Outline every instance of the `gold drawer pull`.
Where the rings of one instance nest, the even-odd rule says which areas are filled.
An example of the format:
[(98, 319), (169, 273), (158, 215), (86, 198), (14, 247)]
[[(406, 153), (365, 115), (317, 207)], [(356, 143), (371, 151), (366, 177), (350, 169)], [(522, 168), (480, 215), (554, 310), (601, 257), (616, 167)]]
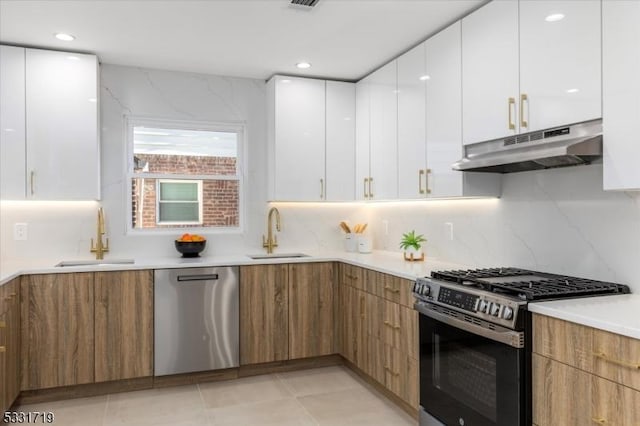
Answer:
[(353, 280), (357, 280), (358, 278), (358, 277), (353, 275), (347, 274), (344, 275), (349, 279)]
[(398, 289), (396, 289), (386, 286), (385, 285), (384, 290), (387, 291), (395, 293), (400, 293), (400, 290)]
[(614, 364), (625, 367), (640, 370), (640, 363), (633, 363), (614, 359), (610, 358), (603, 352), (595, 352), (592, 354), (598, 358), (599, 358)]
[(365, 308), (364, 304), (365, 300), (364, 297), (361, 296), (360, 299), (360, 304), (361, 318), (364, 319), (365, 317), (365, 312), (364, 314)]
[(515, 130), (515, 124), (512, 119), (512, 106), (514, 110), (515, 108), (515, 98), (509, 96), (508, 101), (508, 129), (511, 130)]
[(6, 322), (4, 321), (0, 321), (0, 328), (6, 328)]
[(8, 301), (13, 299), (16, 295), (16, 293), (10, 293), (9, 295), (5, 297), (5, 301), (6, 300)]
[(388, 321), (384, 321), (384, 325), (385, 325), (391, 328), (399, 330), (402, 327), (398, 326), (397, 326)]
[(602, 425), (607, 424), (607, 420), (603, 418), (595, 418), (595, 417), (591, 419), (594, 422)]
[(4, 346), (0, 346), (0, 353), (2, 353), (6, 352), (6, 347)]
[(385, 370), (391, 374), (392, 375), (397, 377), (400, 376), (400, 373), (395, 372), (390, 368), (386, 366), (385, 365), (384, 370)]

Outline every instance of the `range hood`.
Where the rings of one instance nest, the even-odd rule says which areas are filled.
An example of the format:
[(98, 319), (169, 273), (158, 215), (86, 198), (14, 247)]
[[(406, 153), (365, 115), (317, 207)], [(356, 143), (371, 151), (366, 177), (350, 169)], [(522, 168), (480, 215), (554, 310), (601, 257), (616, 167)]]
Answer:
[(508, 173), (587, 164), (602, 156), (602, 120), (595, 120), (586, 122), (518, 135), (510, 137), (467, 145), (464, 148), (465, 157), (452, 165), (453, 170), (495, 173)]

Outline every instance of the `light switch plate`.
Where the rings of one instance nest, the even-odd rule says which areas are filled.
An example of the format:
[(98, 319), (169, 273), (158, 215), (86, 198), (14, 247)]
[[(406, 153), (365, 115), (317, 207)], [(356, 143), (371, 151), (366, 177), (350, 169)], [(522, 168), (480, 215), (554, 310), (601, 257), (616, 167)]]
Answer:
[(27, 240), (28, 238), (28, 224), (26, 223), (15, 223), (14, 226), (14, 240), (21, 241)]

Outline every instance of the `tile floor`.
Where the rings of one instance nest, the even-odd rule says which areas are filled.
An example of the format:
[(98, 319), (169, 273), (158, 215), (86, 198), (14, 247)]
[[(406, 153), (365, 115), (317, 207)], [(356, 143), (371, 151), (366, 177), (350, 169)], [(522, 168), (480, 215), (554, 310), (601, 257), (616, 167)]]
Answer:
[(368, 425), (393, 426), (416, 425), (417, 422), (345, 367), (336, 366), (306, 370), (251, 377), (228, 381), (139, 391), (48, 403), (19, 406), (14, 411), (54, 411), (56, 426), (173, 425), (185, 426), (252, 425)]

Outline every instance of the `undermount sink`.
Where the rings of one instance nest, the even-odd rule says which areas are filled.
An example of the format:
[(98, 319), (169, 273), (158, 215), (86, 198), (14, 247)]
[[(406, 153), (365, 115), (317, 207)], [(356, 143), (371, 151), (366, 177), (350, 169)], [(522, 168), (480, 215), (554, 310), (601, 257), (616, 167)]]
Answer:
[(62, 261), (54, 266), (57, 267), (61, 267), (84, 266), (95, 266), (112, 265), (133, 264), (135, 263), (134, 259), (104, 259), (100, 260), (78, 260)]
[(272, 254), (264, 254), (246, 255), (250, 258), (255, 260), (268, 259), (292, 258), (298, 258), (309, 257), (309, 255), (302, 253), (274, 253)]

